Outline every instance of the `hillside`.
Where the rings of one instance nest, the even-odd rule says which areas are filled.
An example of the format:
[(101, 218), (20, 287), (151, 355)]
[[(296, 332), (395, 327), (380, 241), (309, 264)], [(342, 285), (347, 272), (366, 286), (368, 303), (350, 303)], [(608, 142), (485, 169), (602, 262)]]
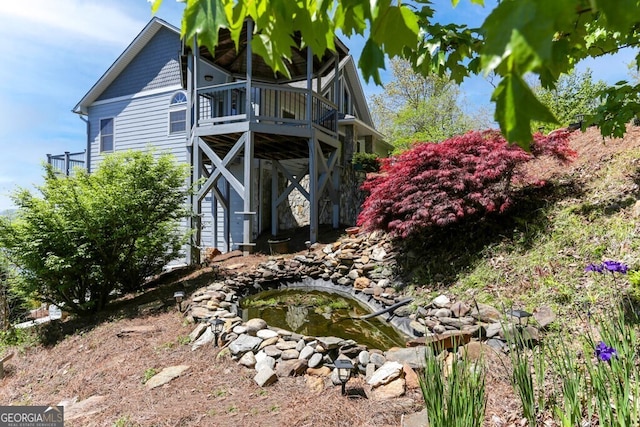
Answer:
[[(177, 272), (163, 278), (143, 294), (130, 296), (114, 306), (113, 310), (89, 324), (71, 321), (43, 328), (41, 334), (49, 344), (13, 348), (17, 355), (5, 365), (7, 376), (0, 381), (0, 403), (18, 405), (52, 405), (72, 398), (84, 404), (67, 409), (65, 426), (399, 426), (404, 414), (413, 413), (421, 408), (421, 396), (415, 391), (403, 398), (386, 402), (342, 398), (339, 387), (330, 387), (318, 394), (300, 377), (283, 379), (263, 390), (253, 382), (253, 372), (229, 360), (216, 360), (211, 349), (192, 351), (187, 338), (193, 328), (171, 304), (171, 294), (181, 285), (190, 291), (209, 282), (211, 268), (190, 272)], [(528, 310), (547, 304), (562, 316), (558, 323), (576, 329), (576, 313), (592, 308), (605, 310), (618, 289), (583, 272), (588, 263), (611, 259), (627, 262), (633, 270), (640, 268), (639, 208), (636, 203), (640, 196), (640, 128), (630, 128), (624, 140), (602, 140), (596, 129), (573, 133), (572, 146), (580, 155), (569, 167), (542, 161), (529, 165), (530, 171), (555, 184), (537, 192), (524, 194), (509, 218), (495, 218), (473, 227), (460, 227), (431, 235), (428, 240), (410, 243), (401, 262), (409, 284), (405, 292), (425, 301), (442, 292)], [(506, 423), (519, 419), (519, 403), (509, 384), (509, 376), (501, 362), (489, 359), (487, 421), (495, 416)], [(190, 365), (185, 374), (166, 385), (149, 391), (143, 384), (144, 376), (172, 365)], [(259, 253), (246, 259), (231, 258), (217, 263), (219, 267), (233, 269), (249, 268), (268, 257)], [(153, 301), (165, 301), (165, 309), (155, 311), (148, 309)]]

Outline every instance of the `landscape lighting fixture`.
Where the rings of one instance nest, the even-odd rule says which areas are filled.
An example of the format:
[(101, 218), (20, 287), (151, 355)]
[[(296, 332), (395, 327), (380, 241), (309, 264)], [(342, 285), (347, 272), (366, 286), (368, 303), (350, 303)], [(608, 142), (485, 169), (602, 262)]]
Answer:
[(310, 254), (311, 249), (311, 245), (312, 245), (311, 241), (305, 241), (305, 245), (308, 251), (308, 254)]
[(517, 309), (518, 310), (511, 310), (510, 315), (518, 319), (518, 326), (522, 328), (522, 319), (526, 319), (525, 325), (523, 326), (528, 326), (529, 317), (533, 316), (532, 315), (532, 314), (526, 311)]
[(214, 334), (214, 347), (217, 347), (219, 334), (220, 336), (221, 332), (222, 334), (223, 326), (225, 322), (217, 317), (214, 317), (209, 319), (209, 323), (211, 324), (212, 331)]
[(173, 295), (177, 305), (179, 311), (182, 312), (182, 302), (185, 296), (185, 292), (183, 291), (176, 291)]
[(208, 74), (203, 76), (205, 81), (209, 82), (213, 81), (213, 76)]
[(354, 367), (353, 362), (349, 359), (336, 359), (333, 364), (338, 371), (338, 377), (341, 383), (341, 391), (343, 396), (346, 395), (346, 385), (351, 375), (351, 373)]

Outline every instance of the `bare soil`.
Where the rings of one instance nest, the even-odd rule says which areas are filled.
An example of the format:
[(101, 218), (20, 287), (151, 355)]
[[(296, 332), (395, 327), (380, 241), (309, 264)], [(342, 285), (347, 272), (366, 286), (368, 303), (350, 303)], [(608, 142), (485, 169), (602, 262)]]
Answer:
[[(193, 328), (175, 308), (171, 298), (174, 289), (184, 288), (190, 291), (207, 284), (212, 278), (211, 266), (197, 270), (180, 270), (167, 275), (140, 294), (127, 296), (114, 306), (112, 311), (89, 321), (69, 321), (43, 327), (41, 333), (50, 344), (17, 349), (15, 357), (5, 364), (6, 377), (0, 381), (0, 405), (54, 405), (66, 399), (77, 398), (78, 402), (98, 395), (104, 398), (75, 415), (67, 411), (65, 426), (252, 426), (400, 426), (404, 416), (423, 409), (419, 390), (410, 390), (406, 396), (395, 400), (380, 402), (365, 398), (346, 398), (340, 395), (340, 387), (328, 385), (320, 392), (312, 391), (304, 377), (284, 378), (266, 388), (259, 388), (253, 380), (254, 371), (245, 368), (230, 360), (216, 360), (216, 350), (210, 347), (192, 351), (185, 339)], [(595, 129), (574, 134), (572, 145), (581, 155), (570, 167), (545, 164), (532, 165), (531, 170), (548, 176), (569, 173), (585, 176), (603, 165), (615, 153), (640, 146), (640, 128), (630, 128), (625, 140), (607, 140), (605, 144)], [(487, 408), (485, 426), (496, 425), (494, 415), (506, 426), (520, 421), (520, 407), (509, 381), (508, 360), (491, 353), (487, 358)], [(269, 258), (267, 235), (259, 239), (255, 254), (243, 258), (236, 253), (214, 259), (214, 263), (231, 273), (251, 268)], [(158, 388), (149, 391), (143, 383), (145, 373), (173, 365), (189, 365), (189, 369), (180, 377)], [(308, 228), (290, 233), (292, 252), (305, 252)], [(342, 234), (342, 230), (321, 229), (319, 234), (321, 243), (332, 243)], [(155, 313), (139, 309), (154, 301), (162, 301), (165, 306)], [(121, 334), (123, 330), (140, 326), (153, 327), (149, 332)], [(352, 379), (347, 388), (356, 391), (363, 388), (362, 379)]]

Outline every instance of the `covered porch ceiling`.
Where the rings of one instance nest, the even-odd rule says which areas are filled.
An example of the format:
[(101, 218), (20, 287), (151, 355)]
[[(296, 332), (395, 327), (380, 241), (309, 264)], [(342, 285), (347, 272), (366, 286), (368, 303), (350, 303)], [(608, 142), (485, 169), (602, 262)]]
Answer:
[[(199, 54), (202, 59), (226, 71), (232, 75), (242, 78), (247, 75), (247, 24), (246, 21), (241, 32), (239, 47), (237, 51), (228, 29), (220, 29), (218, 39), (218, 44), (213, 52), (209, 51), (206, 47), (199, 47)], [(307, 69), (307, 48), (300, 48), (301, 42), (301, 35), (297, 33), (292, 36), (293, 45), (291, 62), (286, 62), (291, 78), (288, 78), (280, 73), (274, 73), (261, 57), (255, 54), (252, 55), (252, 78), (263, 81), (278, 83), (305, 80)], [(326, 66), (333, 63), (334, 53), (328, 50), (319, 57), (316, 53), (313, 57), (313, 76), (329, 72), (332, 68)], [(184, 45), (182, 58), (182, 77), (184, 86), (186, 87), (186, 58), (188, 53), (192, 51), (192, 47)], [(336, 36), (335, 41), (339, 61), (348, 55), (348, 49)]]
[[(254, 135), (254, 158), (268, 160), (277, 160), (281, 161), (290, 159), (309, 158), (309, 151), (308, 138), (302, 137), (284, 136), (266, 133), (256, 132)], [(242, 133), (241, 132), (228, 134), (200, 136), (222, 159), (230, 151)], [(327, 156), (336, 148), (319, 140), (321, 149), (324, 155)]]

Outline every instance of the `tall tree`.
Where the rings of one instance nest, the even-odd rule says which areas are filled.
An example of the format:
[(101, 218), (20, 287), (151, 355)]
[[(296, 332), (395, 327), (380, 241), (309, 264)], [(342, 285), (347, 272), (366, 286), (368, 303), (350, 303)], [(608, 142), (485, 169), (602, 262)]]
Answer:
[[(585, 72), (573, 71), (568, 74), (561, 76), (554, 88), (550, 89), (545, 88), (538, 84), (533, 86), (534, 92), (538, 98), (551, 112), (555, 117), (560, 125), (566, 126), (575, 121), (578, 115), (591, 116), (597, 113), (597, 109), (601, 103), (600, 95), (607, 87), (603, 81), (594, 82), (592, 76), (592, 71), (588, 68)], [(534, 130), (545, 124), (542, 122), (533, 122)]]
[(416, 141), (438, 142), (455, 135), (463, 133), (472, 128), (472, 120), (462, 110), (458, 105), (458, 99), (459, 91), (458, 86), (447, 78), (434, 75), (425, 76), (415, 73), (410, 64), (405, 60), (396, 58), (391, 61), (392, 80), (385, 85), (383, 93), (371, 97), (372, 113), (376, 126), (399, 151), (409, 148)]
[[(360, 55), (359, 66), (365, 78), (381, 83), (379, 70), (385, 68), (385, 57), (401, 57), (410, 61), (415, 70), (424, 74), (448, 75), (458, 83), (471, 74), (486, 74), (493, 71), (501, 78), (492, 95), (495, 106), (495, 118), (506, 138), (528, 149), (532, 140), (531, 122), (535, 120), (555, 122), (554, 116), (536, 96), (523, 77), (531, 73), (539, 77), (543, 88), (553, 88), (561, 75), (570, 72), (583, 58), (603, 56), (623, 49), (637, 47), (640, 43), (640, 0), (501, 0), (491, 10), (479, 29), (462, 24), (434, 22), (435, 5), (429, 0), (404, 1), (398, 0), (371, 1), (365, 0), (184, 0), (186, 4), (181, 29), (183, 37), (190, 44), (195, 37), (199, 44), (212, 49), (217, 45), (218, 29), (228, 28), (238, 44), (245, 18), (251, 18), (255, 24), (252, 45), (254, 52), (264, 57), (275, 71), (287, 73), (285, 62), (291, 57), (292, 33), (299, 32), (303, 44), (319, 55), (334, 47), (334, 35), (339, 30), (348, 37), (355, 34), (366, 36), (366, 42)], [(640, 109), (640, 85), (623, 82), (603, 92), (604, 102), (595, 119), (600, 124), (603, 134), (619, 136), (624, 133), (626, 124)], [(152, 11), (157, 10), (163, 0), (153, 0)], [(469, 0), (483, 6), (484, 0)], [(636, 66), (640, 65), (640, 53), (635, 60)], [(450, 6), (439, 4), (438, 9), (444, 9)], [(460, 0), (451, 0), (453, 8)]]

